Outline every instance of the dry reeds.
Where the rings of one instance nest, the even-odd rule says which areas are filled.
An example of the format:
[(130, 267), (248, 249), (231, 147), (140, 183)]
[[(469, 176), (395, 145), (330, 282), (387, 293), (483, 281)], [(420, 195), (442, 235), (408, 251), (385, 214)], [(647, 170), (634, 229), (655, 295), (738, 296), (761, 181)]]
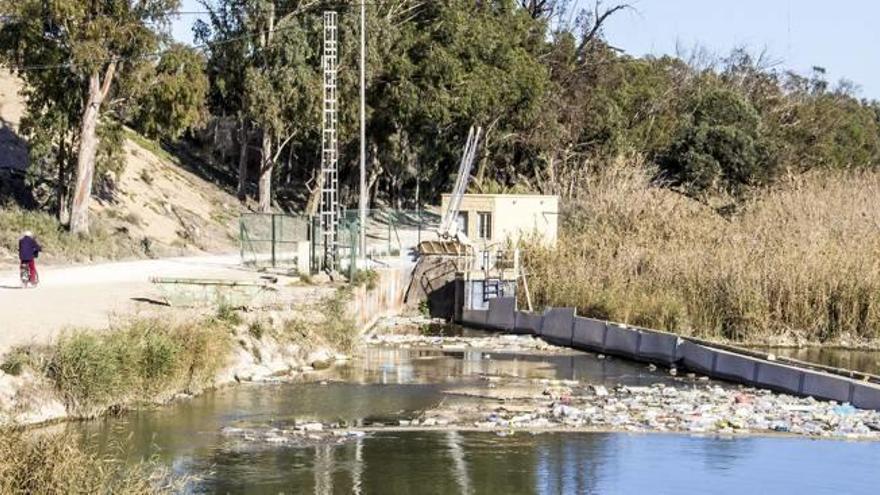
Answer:
[(67, 433), (55, 434), (42, 434), (0, 430), (0, 493), (44, 495), (55, 494), (115, 494), (130, 495), (172, 493), (181, 488), (184, 480), (176, 480), (169, 476), (167, 471), (149, 463), (126, 465), (124, 461), (101, 457), (83, 448), (75, 435)]
[(746, 341), (799, 341), (852, 343), (880, 339), (880, 172), (819, 172), (785, 180), (772, 189), (756, 192), (754, 197), (739, 201), (734, 211), (723, 214), (705, 202), (699, 202), (652, 183), (653, 171), (639, 164), (618, 162), (590, 177), (582, 200), (568, 204), (562, 220), (561, 236), (556, 248), (531, 247), (526, 258), (534, 297), (541, 306), (576, 306), (581, 314), (704, 337)]

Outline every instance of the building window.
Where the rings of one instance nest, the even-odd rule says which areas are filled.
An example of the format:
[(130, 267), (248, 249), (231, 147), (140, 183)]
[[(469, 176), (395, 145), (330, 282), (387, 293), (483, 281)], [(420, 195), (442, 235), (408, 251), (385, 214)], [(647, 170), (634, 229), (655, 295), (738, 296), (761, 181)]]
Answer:
[(457, 222), (458, 232), (463, 233), (466, 237), (468, 234), (468, 213), (465, 211), (459, 211), (456, 221)]
[(484, 240), (490, 240), (492, 237), (492, 217), (490, 212), (478, 212), (478, 235), (479, 239)]

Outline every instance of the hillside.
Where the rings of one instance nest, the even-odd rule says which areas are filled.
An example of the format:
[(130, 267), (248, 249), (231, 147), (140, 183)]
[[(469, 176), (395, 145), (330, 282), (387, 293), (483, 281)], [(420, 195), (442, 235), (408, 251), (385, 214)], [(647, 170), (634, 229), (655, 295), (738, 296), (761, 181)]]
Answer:
[[(46, 213), (21, 210), (17, 205), (4, 205), (0, 210), (0, 255), (4, 259), (12, 259), (16, 239), (25, 228), (35, 231), (46, 245), (46, 260), (58, 262), (189, 254), (232, 251), (236, 246), (237, 219), (239, 204), (236, 198), (209, 181), (188, 170), (184, 163), (164, 151), (156, 144), (128, 130), (124, 148), (124, 169), (116, 179), (112, 199), (94, 200), (92, 204), (94, 234), (88, 241), (73, 239), (60, 232), (57, 223)], [(4, 70), (0, 75), (0, 117), (4, 125), (0, 137), (2, 178), (7, 181), (27, 168), (27, 152), (23, 140), (16, 134), (23, 111), (23, 102), (19, 93), (21, 83)]]

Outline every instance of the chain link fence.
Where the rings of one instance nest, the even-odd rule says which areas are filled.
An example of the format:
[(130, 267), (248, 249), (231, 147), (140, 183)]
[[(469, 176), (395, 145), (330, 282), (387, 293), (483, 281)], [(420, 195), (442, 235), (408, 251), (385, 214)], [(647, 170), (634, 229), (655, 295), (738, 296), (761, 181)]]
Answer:
[(300, 215), (265, 214), (250, 213), (240, 216), (240, 237), (241, 257), (243, 265), (261, 268), (267, 267), (280, 268), (294, 268), (310, 266), (312, 255), (311, 251), (314, 222), (311, 217)]
[[(260, 268), (278, 268), (295, 270), (301, 273), (317, 273), (323, 269), (324, 246), (320, 220), (318, 216), (248, 213), (241, 216), (240, 221), (241, 258), (244, 265)], [(437, 238), (437, 232), (441, 220), (439, 215), (431, 211), (419, 210), (384, 210), (376, 209), (367, 211), (366, 223), (365, 258), (385, 264), (393, 264), (396, 260), (413, 259), (420, 242)], [(358, 267), (360, 222), (358, 210), (342, 210), (340, 217), (337, 245), (339, 271), (352, 272)]]

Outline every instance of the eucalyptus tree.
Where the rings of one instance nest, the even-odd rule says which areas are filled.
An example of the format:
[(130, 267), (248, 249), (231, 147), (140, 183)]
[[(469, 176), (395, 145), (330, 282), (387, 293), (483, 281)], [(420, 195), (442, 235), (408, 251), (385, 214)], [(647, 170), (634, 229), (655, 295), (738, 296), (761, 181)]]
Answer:
[[(14, 70), (23, 77), (29, 89), (45, 96), (51, 86), (56, 90), (62, 84), (77, 97), (69, 101), (75, 108), (78, 127), (75, 131), (76, 163), (70, 212), (70, 231), (85, 235), (89, 230), (89, 206), (99, 146), (99, 126), (120, 74), (125, 75), (147, 61), (159, 49), (170, 14), (177, 8), (178, 0), (105, 0), (97, 1), (75, 0), (2, 0), (2, 11), (6, 18), (3, 28), (4, 51)], [(41, 82), (33, 74), (41, 70), (50, 71)], [(55, 60), (54, 64), (46, 64), (47, 59)]]

